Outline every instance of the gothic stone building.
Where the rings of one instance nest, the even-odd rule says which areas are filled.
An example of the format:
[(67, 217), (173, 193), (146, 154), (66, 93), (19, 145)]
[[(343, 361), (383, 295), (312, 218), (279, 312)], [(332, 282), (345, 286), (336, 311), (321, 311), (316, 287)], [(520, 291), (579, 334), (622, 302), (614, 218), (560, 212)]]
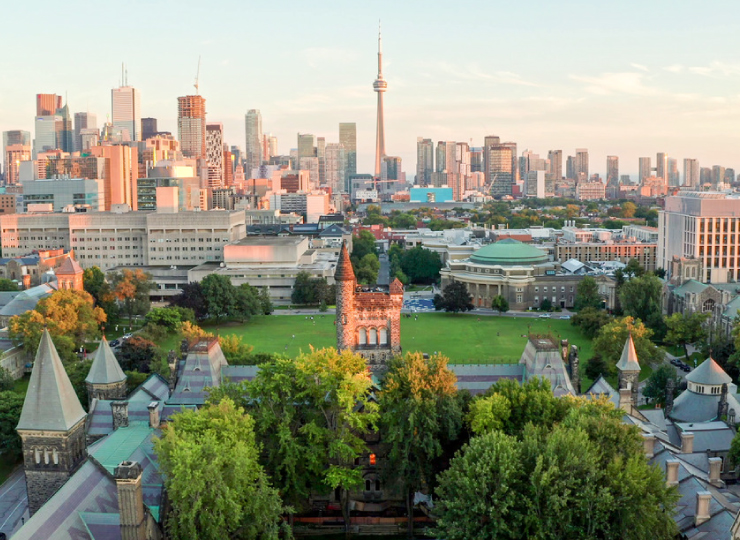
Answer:
[(344, 244), (339, 255), (335, 276), (337, 294), (336, 303), (337, 346), (339, 350), (351, 350), (365, 357), (371, 370), (376, 371), (381, 370), (387, 361), (394, 356), (401, 353), (400, 324), (400, 313), (403, 302), (403, 286), (397, 278), (388, 286), (377, 285), (369, 286), (358, 286), (347, 248)]

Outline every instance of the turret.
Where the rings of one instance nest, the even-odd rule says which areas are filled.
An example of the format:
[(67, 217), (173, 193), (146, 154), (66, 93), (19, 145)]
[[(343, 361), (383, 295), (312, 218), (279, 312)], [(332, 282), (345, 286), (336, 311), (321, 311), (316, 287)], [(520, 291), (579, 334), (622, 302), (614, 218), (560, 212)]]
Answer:
[(91, 404), (93, 399), (104, 400), (122, 399), (126, 397), (126, 381), (127, 377), (121, 368), (105, 336), (104, 335), (97, 350), (89, 372), (85, 380), (90, 404)]
[(48, 331), (44, 329), (35, 359), (19, 423), (16, 429), (21, 437), (29, 508), (29, 513), (33, 515), (66, 481), (79, 467), (85, 459), (85, 413), (74, 390)]
[(354, 297), (356, 286), (356, 279), (346, 244), (347, 243), (343, 243), (341, 248), (335, 273), (336, 291), (336, 317), (337, 339), (337, 349), (342, 350), (352, 348), (355, 341), (354, 337), (355, 331), (354, 301)]
[(641, 369), (636, 352), (632, 336), (630, 332), (625, 343), (620, 360), (617, 364), (618, 373), (619, 390), (629, 388), (632, 393), (632, 404), (636, 407), (637, 403), (639, 376)]

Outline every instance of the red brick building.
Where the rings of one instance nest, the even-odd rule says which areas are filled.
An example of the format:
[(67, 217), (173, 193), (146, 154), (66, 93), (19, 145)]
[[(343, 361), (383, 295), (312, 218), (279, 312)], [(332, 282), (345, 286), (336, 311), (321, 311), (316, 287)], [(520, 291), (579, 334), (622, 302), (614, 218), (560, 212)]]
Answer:
[(352, 266), (346, 244), (343, 244), (335, 274), (336, 287), (337, 291), (336, 308), (337, 347), (340, 351), (349, 349), (365, 357), (371, 370), (375, 371), (382, 370), (389, 359), (401, 352), (400, 325), (400, 312), (403, 302), (403, 286), (397, 278), (388, 286), (378, 285), (366, 286), (358, 285)]

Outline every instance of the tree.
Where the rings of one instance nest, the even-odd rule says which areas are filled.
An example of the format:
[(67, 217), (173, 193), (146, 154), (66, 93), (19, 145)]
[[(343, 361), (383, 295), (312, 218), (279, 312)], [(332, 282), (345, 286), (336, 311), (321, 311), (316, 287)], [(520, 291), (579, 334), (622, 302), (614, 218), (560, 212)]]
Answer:
[(86, 292), (67, 289), (61, 289), (37, 302), (36, 308), (21, 315), (12, 317), (9, 324), (9, 336), (16, 344), (23, 345), (30, 355), (35, 355), (44, 326), (47, 326), (60, 356), (63, 360), (68, 361), (75, 359), (75, 352), (85, 343), (100, 336), (99, 325), (106, 322), (106, 314), (100, 307), (94, 307), (92, 296)]
[(598, 285), (593, 277), (589, 276), (585, 276), (580, 282), (577, 287), (577, 291), (574, 305), (574, 309), (578, 311), (587, 308), (593, 308), (597, 309), (601, 307), (603, 303), (598, 290)]
[(238, 317), (242, 322), (246, 322), (253, 316), (263, 313), (263, 305), (257, 288), (245, 283), (235, 288), (235, 298), (233, 316)]
[(19, 289), (18, 284), (13, 281), (9, 279), (5, 278), (0, 278), (0, 291), (18, 291)]
[(543, 298), (542, 302), (540, 304), (540, 310), (548, 312), (552, 311), (553, 307), (552, 303), (550, 299), (546, 297), (547, 298)]
[(492, 309), (500, 312), (501, 313), (506, 313), (509, 309), (509, 304), (505, 297), (501, 295), (496, 295), (492, 300)]
[(363, 257), (368, 254), (378, 255), (376, 244), (375, 245), (376, 240), (372, 233), (364, 230), (359, 232), (360, 233), (352, 238), (352, 249), (351, 258), (356, 273), (356, 266)]
[(151, 275), (140, 269), (133, 270), (125, 269), (120, 272), (116, 272), (111, 274), (112, 291), (116, 298), (121, 302), (130, 322), (134, 314), (143, 315), (149, 311), (150, 306), (149, 295), (149, 291), (156, 288)]
[(404, 251), (401, 256), (400, 263), (402, 271), (409, 278), (412, 283), (429, 284), (436, 283), (439, 279), (439, 273), (442, 267), (442, 263), (439, 253), (419, 246), (417, 246), (412, 249)]
[(253, 348), (252, 346), (243, 342), (242, 337), (235, 334), (219, 335), (219, 344), (229, 365), (253, 365), (255, 362), (252, 354)]
[(603, 310), (590, 307), (586, 307), (578, 312), (572, 317), (571, 324), (580, 328), (584, 335), (590, 339), (593, 339), (604, 325), (608, 324), (612, 319), (610, 315)]
[(656, 334), (659, 339), (665, 335), (665, 324), (663, 319), (661, 301), (663, 285), (659, 278), (652, 275), (645, 275), (641, 277), (635, 277), (624, 283), (619, 292), (620, 302), (625, 314), (641, 321)]
[(328, 300), (332, 299), (331, 295), (332, 291), (324, 277), (312, 277), (307, 271), (302, 271), (297, 274), (291, 298), (292, 303), (300, 305), (316, 305)]
[(644, 396), (653, 400), (663, 406), (665, 405), (666, 391), (668, 385), (668, 381), (673, 381), (673, 388), (678, 390), (681, 378), (677, 376), (676, 371), (671, 365), (661, 364), (658, 368), (654, 370), (648, 378), (642, 392)]
[(379, 268), (380, 270), (380, 265), (378, 257), (371, 253), (367, 253), (358, 263), (355, 270), (357, 281), (364, 284), (372, 284), (377, 283)]
[(585, 376), (594, 381), (600, 376), (609, 377), (614, 371), (614, 365), (611, 366), (606, 363), (601, 355), (598, 353), (586, 360), (584, 370)]
[(82, 406), (86, 409), (89, 402), (87, 387), (85, 379), (89, 374), (93, 359), (89, 358), (81, 361), (68, 362), (65, 366), (65, 370), (69, 378), (73, 388)]
[(439, 498), (435, 507), (438, 537), (454, 540), (471, 539), (482, 540), (503, 538), (592, 539), (669, 540), (678, 531), (672, 518), (674, 505), (679, 498), (676, 488), (666, 486), (662, 470), (647, 463), (638, 429), (621, 421), (622, 413), (605, 400), (592, 401), (576, 398), (562, 399), (569, 408), (563, 420), (554, 424), (530, 423), (512, 435), (494, 428), (474, 437), (452, 461), (449, 469), (440, 475)]
[(17, 433), (16, 428), (19, 422), (24, 400), (24, 396), (13, 391), (0, 391), (0, 455), (12, 463), (21, 456), (22, 448), (21, 440)]
[[(181, 309), (186, 309), (184, 308), (161, 307), (159, 308), (154, 308), (146, 314), (145, 319), (147, 325), (155, 325), (164, 327), (171, 331), (174, 331), (178, 328), (182, 321)], [(188, 311), (192, 314), (192, 309)]]
[(11, 391), (15, 386), (15, 382), (13, 378), (8, 370), (0, 366), (0, 392)]
[(144, 373), (150, 372), (150, 365), (154, 362), (159, 361), (164, 355), (163, 351), (153, 342), (135, 334), (121, 345), (118, 357), (119, 363), (123, 370), (135, 370)]
[(218, 274), (209, 274), (201, 281), (201, 285), (207, 309), (208, 315), (219, 320), (223, 317), (229, 317), (234, 313), (236, 301), (236, 291), (229, 276)]
[(443, 289), (442, 295), (436, 294), (433, 299), (434, 308), (438, 311), (442, 310), (455, 313), (462, 311), (469, 311), (474, 309), (472, 296), (468, 292), (466, 285), (461, 282), (452, 282)]
[(651, 340), (653, 332), (640, 321), (628, 316), (623, 318), (613, 320), (601, 329), (593, 342), (593, 350), (598, 351), (608, 367), (610, 374), (614, 372), (615, 367), (621, 356), (623, 348), (629, 334), (632, 336), (638, 358), (641, 363), (654, 364), (662, 361), (663, 355), (661, 351)]
[(262, 313), (264, 315), (270, 315), (274, 310), (274, 306), (270, 296), (268, 287), (261, 287), (259, 293), (259, 297)]
[(625, 275), (632, 278), (635, 277), (642, 277), (645, 273), (645, 269), (640, 264), (638, 260), (633, 258), (629, 260), (623, 271)]
[(665, 319), (666, 326), (668, 330), (666, 334), (665, 341), (670, 344), (683, 347), (686, 359), (689, 359), (687, 344), (695, 343), (704, 340), (707, 334), (704, 324), (710, 317), (711, 313), (701, 313), (697, 312), (689, 314), (683, 314), (678, 312), (673, 314)]
[(633, 218), (638, 207), (632, 202), (628, 201), (621, 204), (621, 217), (626, 218)]
[(208, 309), (204, 293), (201, 285), (198, 281), (181, 285), (181, 293), (170, 300), (170, 305), (191, 309), (194, 313), (197, 320), (201, 320), (207, 317)]
[(407, 505), (408, 531), (411, 536), (413, 532), (413, 494), (426, 486), (436, 485), (436, 473), (433, 462), (442, 455), (444, 442), (456, 439), (462, 426), (462, 412), (457, 398), (456, 377), (447, 367), (447, 358), (437, 354), (425, 359), (421, 353), (407, 353), (391, 360), (383, 380), (379, 401), (379, 407), (381, 412), (380, 423), (384, 443), (390, 446), (386, 467), (393, 479), (401, 484)]
[(278, 539), (281, 528), (281, 516), (283, 509), (277, 490), (270, 486), (269, 480), (259, 462), (259, 447), (255, 439), (254, 421), (227, 398), (216, 405), (212, 404), (196, 411), (185, 410), (173, 416), (163, 429), (162, 437), (154, 443), (172, 509), (167, 521), (169, 535), (175, 539), (189, 539), (196, 538), (214, 540), (227, 538), (252, 539)]
[(116, 302), (116, 298), (111, 289), (110, 285), (106, 280), (104, 274), (97, 265), (84, 270), (83, 275), (83, 289), (92, 296), (96, 305), (105, 311), (108, 320), (111, 321), (117, 317), (118, 313), (118, 308)]

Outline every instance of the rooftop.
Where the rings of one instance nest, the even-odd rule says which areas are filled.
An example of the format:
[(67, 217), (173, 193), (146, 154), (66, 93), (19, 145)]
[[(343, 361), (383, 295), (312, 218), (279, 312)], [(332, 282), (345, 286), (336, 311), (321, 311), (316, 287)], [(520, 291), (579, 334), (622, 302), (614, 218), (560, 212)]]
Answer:
[(521, 265), (534, 265), (548, 262), (548, 255), (543, 251), (531, 245), (523, 243), (511, 238), (507, 238), (483, 247), (475, 252), (470, 258), (470, 262), (486, 265), (500, 265), (504, 266)]

